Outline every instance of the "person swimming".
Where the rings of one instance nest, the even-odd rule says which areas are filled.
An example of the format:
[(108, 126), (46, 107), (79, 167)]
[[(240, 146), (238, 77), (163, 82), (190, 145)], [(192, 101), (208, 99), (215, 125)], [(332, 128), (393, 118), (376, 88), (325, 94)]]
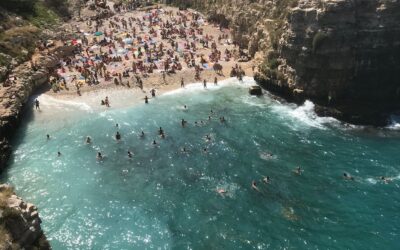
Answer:
[(144, 131), (141, 131), (140, 137), (143, 138), (145, 137), (145, 135)]
[(210, 135), (207, 134), (205, 138), (206, 138), (206, 141), (211, 141), (211, 139)]
[(227, 193), (227, 190), (226, 190), (222, 188), (216, 190), (217, 192), (218, 193), (222, 195)]
[(121, 135), (118, 131), (115, 136), (115, 138), (117, 141), (121, 140)]
[(263, 178), (263, 182), (266, 184), (269, 184), (270, 182), (270, 178), (271, 177), (267, 176)]
[(354, 177), (353, 178), (350, 174), (344, 173), (343, 174), (343, 178), (347, 180), (351, 180), (354, 181), (355, 180)]
[(61, 152), (59, 150), (57, 153), (58, 157), (62, 156), (61, 155)]
[(50, 140), (50, 135), (48, 133), (46, 136), (47, 140)]
[(184, 109), (186, 110), (187, 109), (187, 105), (184, 105)]
[(157, 145), (157, 143), (154, 139), (152, 144), (155, 146)]
[(117, 122), (115, 126), (118, 128), (119, 128), (119, 124)]
[(251, 184), (251, 188), (259, 192), (260, 192), (259, 187), (258, 189), (257, 184), (255, 180), (253, 180)]
[(299, 167), (298, 167), (292, 171), (294, 172), (294, 173), (298, 175), (301, 175), (302, 169)]
[(384, 177), (386, 176), (381, 176), (380, 179), (382, 181), (386, 184), (388, 184), (391, 180), (392, 182), (392, 178)]
[(88, 135), (86, 138), (86, 144), (90, 144), (91, 143), (91, 139)]
[(164, 133), (163, 129), (161, 128), (163, 127), (160, 127), (158, 133), (159, 131), (159, 135), (163, 135)]
[(203, 87), (206, 88), (207, 88), (207, 83), (205, 79), (204, 79), (203, 83)]
[(221, 123), (225, 123), (225, 121), (226, 121), (224, 116), (222, 116), (221, 118), (220, 116), (220, 121)]
[(128, 150), (127, 153), (129, 158), (132, 158), (133, 156), (132, 152)]
[(146, 95), (144, 99), (145, 100), (145, 104), (148, 104), (148, 97)]
[(188, 121), (186, 121), (183, 119), (181, 119), (181, 126), (184, 127), (185, 127), (185, 126), (187, 122)]
[(207, 148), (203, 148), (203, 153), (205, 154), (209, 153), (208, 152)]
[(96, 157), (98, 161), (99, 160), (102, 160), (103, 158), (102, 154), (100, 153), (102, 152), (98, 152)]

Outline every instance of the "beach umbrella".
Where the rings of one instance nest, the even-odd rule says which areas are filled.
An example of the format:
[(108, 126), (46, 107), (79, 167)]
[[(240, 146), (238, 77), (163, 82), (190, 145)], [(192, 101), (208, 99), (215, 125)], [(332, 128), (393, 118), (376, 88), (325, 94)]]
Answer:
[(121, 48), (117, 50), (117, 53), (120, 54), (126, 54), (127, 52), (125, 49)]
[(103, 32), (97, 31), (99, 32), (95, 32), (94, 34), (95, 36), (99, 36), (103, 35)]
[(123, 42), (127, 44), (133, 44), (133, 40), (130, 38), (126, 38), (122, 40), (124, 41)]

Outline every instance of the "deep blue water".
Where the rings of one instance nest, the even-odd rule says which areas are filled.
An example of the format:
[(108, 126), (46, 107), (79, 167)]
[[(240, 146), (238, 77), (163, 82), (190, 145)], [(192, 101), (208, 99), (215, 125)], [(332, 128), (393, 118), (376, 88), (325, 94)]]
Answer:
[[(38, 119), (43, 113), (34, 113), (29, 122), (22, 126), (15, 141), (13, 162), (1, 179), (15, 185), (18, 194), (39, 207), (43, 228), (54, 249), (400, 249), (400, 196), (399, 192), (400, 154), (400, 136), (396, 130), (363, 128), (345, 125), (332, 119), (314, 117), (311, 102), (299, 107), (280, 103), (267, 95), (261, 98), (248, 96), (247, 87), (236, 84), (213, 90), (188, 90), (158, 97), (147, 105), (142, 104), (97, 112), (76, 111), (73, 115), (63, 115), (61, 105), (59, 115), (51, 119)], [(355, 177), (355, 181), (347, 181), (342, 178), (344, 171)], [(162, 139), (156, 135), (160, 126), (165, 130), (166, 138)], [(107, 157), (101, 163), (95, 159), (99, 150)], [(291, 172), (298, 165), (305, 171), (299, 176)], [(377, 179), (383, 175), (394, 180), (386, 184)], [(113, 139), (117, 130), (122, 134), (122, 141), (117, 142)], [(251, 188), (252, 179), (257, 181), (260, 193)], [(88, 134), (94, 140), (89, 146), (83, 142)], [(260, 180), (267, 175), (272, 179), (268, 186)], [(184, 128), (179, 124), (182, 117), (190, 123)], [(221, 196), (215, 191), (222, 188), (228, 191)], [(127, 149), (134, 153), (132, 160), (127, 157)], [(141, 130), (147, 134), (144, 139), (138, 138)], [(225, 125), (219, 122), (221, 115), (227, 119)], [(187, 148), (188, 154), (179, 152), (183, 146)], [(151, 145), (154, 138), (158, 143), (158, 148)], [(207, 134), (211, 135), (211, 142), (204, 139)], [(51, 134), (51, 139), (47, 142), (45, 134)], [(57, 151), (63, 154), (57, 158)]]

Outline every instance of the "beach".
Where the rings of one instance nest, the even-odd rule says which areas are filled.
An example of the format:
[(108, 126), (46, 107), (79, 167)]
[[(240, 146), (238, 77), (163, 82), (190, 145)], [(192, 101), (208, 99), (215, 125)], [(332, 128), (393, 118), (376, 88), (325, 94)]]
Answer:
[[(81, 51), (74, 56), (63, 60), (57, 70), (57, 78), (52, 80), (52, 87), (45, 94), (60, 100), (80, 100), (84, 102), (91, 97), (98, 96), (98, 104), (110, 93), (110, 103), (119, 98), (117, 93), (136, 102), (144, 101), (145, 96), (151, 97), (151, 89), (158, 95), (182, 87), (182, 80), (185, 84), (206, 81), (208, 86), (212, 86), (217, 82), (231, 77), (232, 68), (240, 69), (243, 76), (252, 76), (257, 69), (255, 61), (249, 58), (244, 62), (240, 62), (239, 48), (231, 42), (229, 29), (221, 29), (216, 25), (207, 22), (205, 18), (197, 12), (192, 10), (180, 11), (176, 8), (161, 5), (145, 10), (127, 10), (118, 12), (112, 17), (101, 20), (101, 24), (92, 21), (80, 22), (70, 22), (63, 27), (78, 38), (63, 42), (74, 43)], [(213, 70), (213, 64), (220, 64), (223, 69), (219, 72)], [(171, 34), (163, 39), (161, 33), (167, 29)], [(103, 47), (100, 41), (111, 41)], [(138, 51), (144, 51), (143, 55), (138, 55)], [(103, 76), (98, 75), (100, 71), (104, 72)], [(101, 58), (101, 55), (106, 55), (107, 59)], [(215, 52), (220, 54), (214, 59)], [(152, 35), (148, 35), (151, 29)], [(197, 70), (199, 75), (196, 79)], [(143, 49), (148, 46), (152, 48)]]

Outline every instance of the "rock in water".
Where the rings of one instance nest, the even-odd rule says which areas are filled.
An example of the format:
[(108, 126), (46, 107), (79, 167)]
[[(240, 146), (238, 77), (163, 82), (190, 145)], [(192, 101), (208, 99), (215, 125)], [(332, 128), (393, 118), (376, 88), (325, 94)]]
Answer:
[(252, 95), (258, 96), (262, 95), (262, 90), (260, 86), (251, 86), (249, 89), (249, 94)]

